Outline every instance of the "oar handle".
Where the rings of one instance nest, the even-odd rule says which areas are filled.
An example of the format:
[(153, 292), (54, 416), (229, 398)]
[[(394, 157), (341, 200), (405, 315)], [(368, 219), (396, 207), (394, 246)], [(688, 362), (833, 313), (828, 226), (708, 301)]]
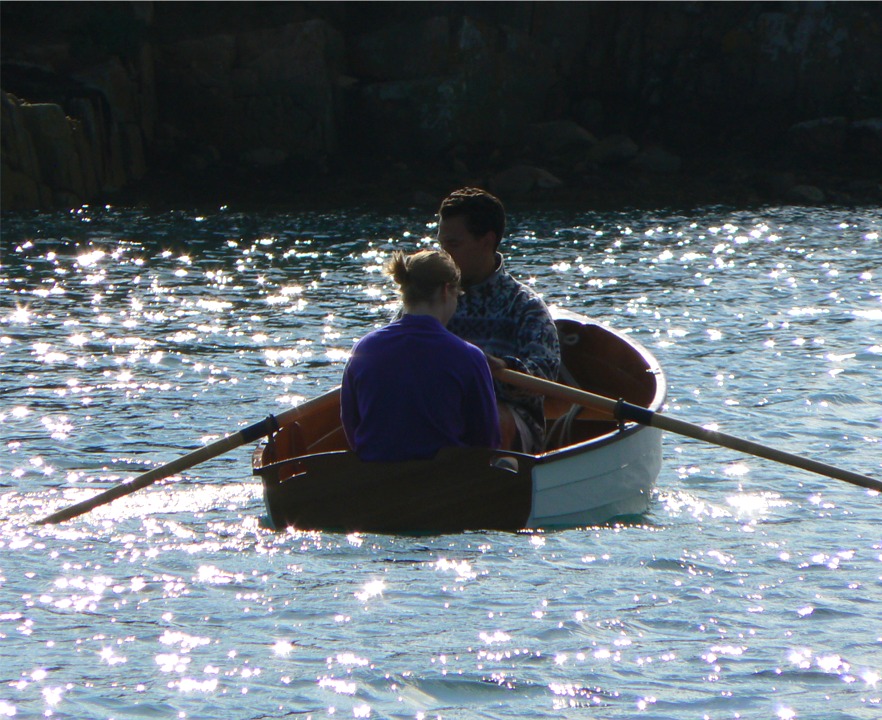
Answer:
[(564, 399), (577, 404), (598, 409), (621, 421), (628, 420), (725, 447), (792, 466), (879, 492), (882, 492), (882, 482), (874, 478), (779, 450), (751, 441), (704, 428), (698, 425), (661, 414), (644, 407), (613, 399), (547, 380), (508, 369), (494, 370), (494, 374), (502, 381), (536, 393)]
[(536, 393), (570, 401), (574, 403), (606, 412), (611, 418), (615, 418), (615, 412), (618, 401), (607, 397), (517, 371), (506, 369), (497, 369), (492, 372), (499, 380)]

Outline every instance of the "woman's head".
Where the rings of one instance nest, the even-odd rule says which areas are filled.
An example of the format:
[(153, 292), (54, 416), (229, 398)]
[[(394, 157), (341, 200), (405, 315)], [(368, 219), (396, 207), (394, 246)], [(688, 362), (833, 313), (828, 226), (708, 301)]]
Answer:
[(395, 252), (386, 269), (399, 286), (403, 301), (406, 306), (423, 303), (431, 304), (439, 299), (439, 291), (446, 288), (455, 298), (460, 291), (460, 271), (450, 255), (443, 251), (424, 250), (408, 255), (400, 251)]

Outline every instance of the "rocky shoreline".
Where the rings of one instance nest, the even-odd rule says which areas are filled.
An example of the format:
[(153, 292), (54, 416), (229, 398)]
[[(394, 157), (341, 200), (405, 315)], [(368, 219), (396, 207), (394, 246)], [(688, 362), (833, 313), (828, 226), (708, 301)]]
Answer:
[(689, 207), (712, 204), (878, 205), (882, 200), (882, 14), (875, 4), (685, 3), (220, 3), (64, 3), (60, 6), (10, 2), (2, 5), (2, 209), (66, 209), (93, 202), (158, 207), (235, 204), (257, 207), (316, 207), (430, 205), (454, 187), (479, 184), (512, 203), (592, 207)]
[(714, 205), (744, 208), (774, 205), (867, 207), (882, 205), (882, 179), (873, 168), (832, 170), (824, 168), (793, 169), (784, 161), (750, 162), (740, 155), (703, 158), (698, 167), (682, 166), (669, 173), (652, 172), (627, 164), (612, 168), (593, 168), (576, 177), (562, 174), (566, 181), (535, 165), (521, 163), (495, 173), (468, 173), (461, 168), (448, 170), (432, 165), (378, 160), (373, 165), (321, 171), (307, 167), (249, 173), (233, 168), (223, 171), (215, 167), (211, 173), (150, 170), (140, 180), (100, 200), (115, 205), (163, 209), (234, 207), (240, 209), (321, 210), (370, 207), (392, 211), (414, 206), (434, 210), (442, 197), (453, 189), (468, 185), (483, 187), (497, 193), (508, 206), (569, 208), (582, 210), (663, 209), (685, 210)]

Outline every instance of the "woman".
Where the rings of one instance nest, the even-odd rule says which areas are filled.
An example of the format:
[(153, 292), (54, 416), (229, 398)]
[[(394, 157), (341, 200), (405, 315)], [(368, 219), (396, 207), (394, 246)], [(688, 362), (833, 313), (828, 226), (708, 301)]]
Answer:
[(341, 392), (341, 417), (348, 442), (362, 460), (393, 461), (431, 458), (444, 446), (499, 446), (499, 421), (492, 379), (487, 360), (482, 351), (447, 331), (445, 326), (455, 311), (460, 291), (460, 272), (447, 252), (424, 250), (408, 256), (395, 252), (387, 269), (399, 286), (403, 304), (403, 315), (391, 324), (370, 333), (357, 342), (344, 371)]

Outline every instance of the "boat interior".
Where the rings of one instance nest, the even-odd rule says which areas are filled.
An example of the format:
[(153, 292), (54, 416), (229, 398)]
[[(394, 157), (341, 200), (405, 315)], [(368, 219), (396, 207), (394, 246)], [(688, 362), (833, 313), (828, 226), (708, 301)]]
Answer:
[[(625, 337), (596, 323), (585, 323), (574, 320), (558, 319), (557, 323), (561, 345), (563, 364), (560, 382), (594, 393), (659, 410), (665, 394), (663, 375), (651, 356)], [(338, 388), (303, 405), (304, 414), (300, 420), (285, 425), (263, 446), (259, 458), (255, 456), (254, 469), (305, 455), (349, 449), (339, 418), (339, 392)], [(546, 398), (547, 438), (546, 453), (615, 432), (620, 424), (608, 414), (562, 401)]]
[[(661, 370), (650, 354), (618, 333), (598, 324), (558, 318), (556, 322), (561, 346), (562, 361), (559, 382), (599, 395), (658, 410), (664, 400), (665, 388)], [(546, 427), (546, 452), (603, 436), (617, 430), (620, 424), (607, 412), (572, 404), (560, 399), (546, 398), (545, 405)]]

